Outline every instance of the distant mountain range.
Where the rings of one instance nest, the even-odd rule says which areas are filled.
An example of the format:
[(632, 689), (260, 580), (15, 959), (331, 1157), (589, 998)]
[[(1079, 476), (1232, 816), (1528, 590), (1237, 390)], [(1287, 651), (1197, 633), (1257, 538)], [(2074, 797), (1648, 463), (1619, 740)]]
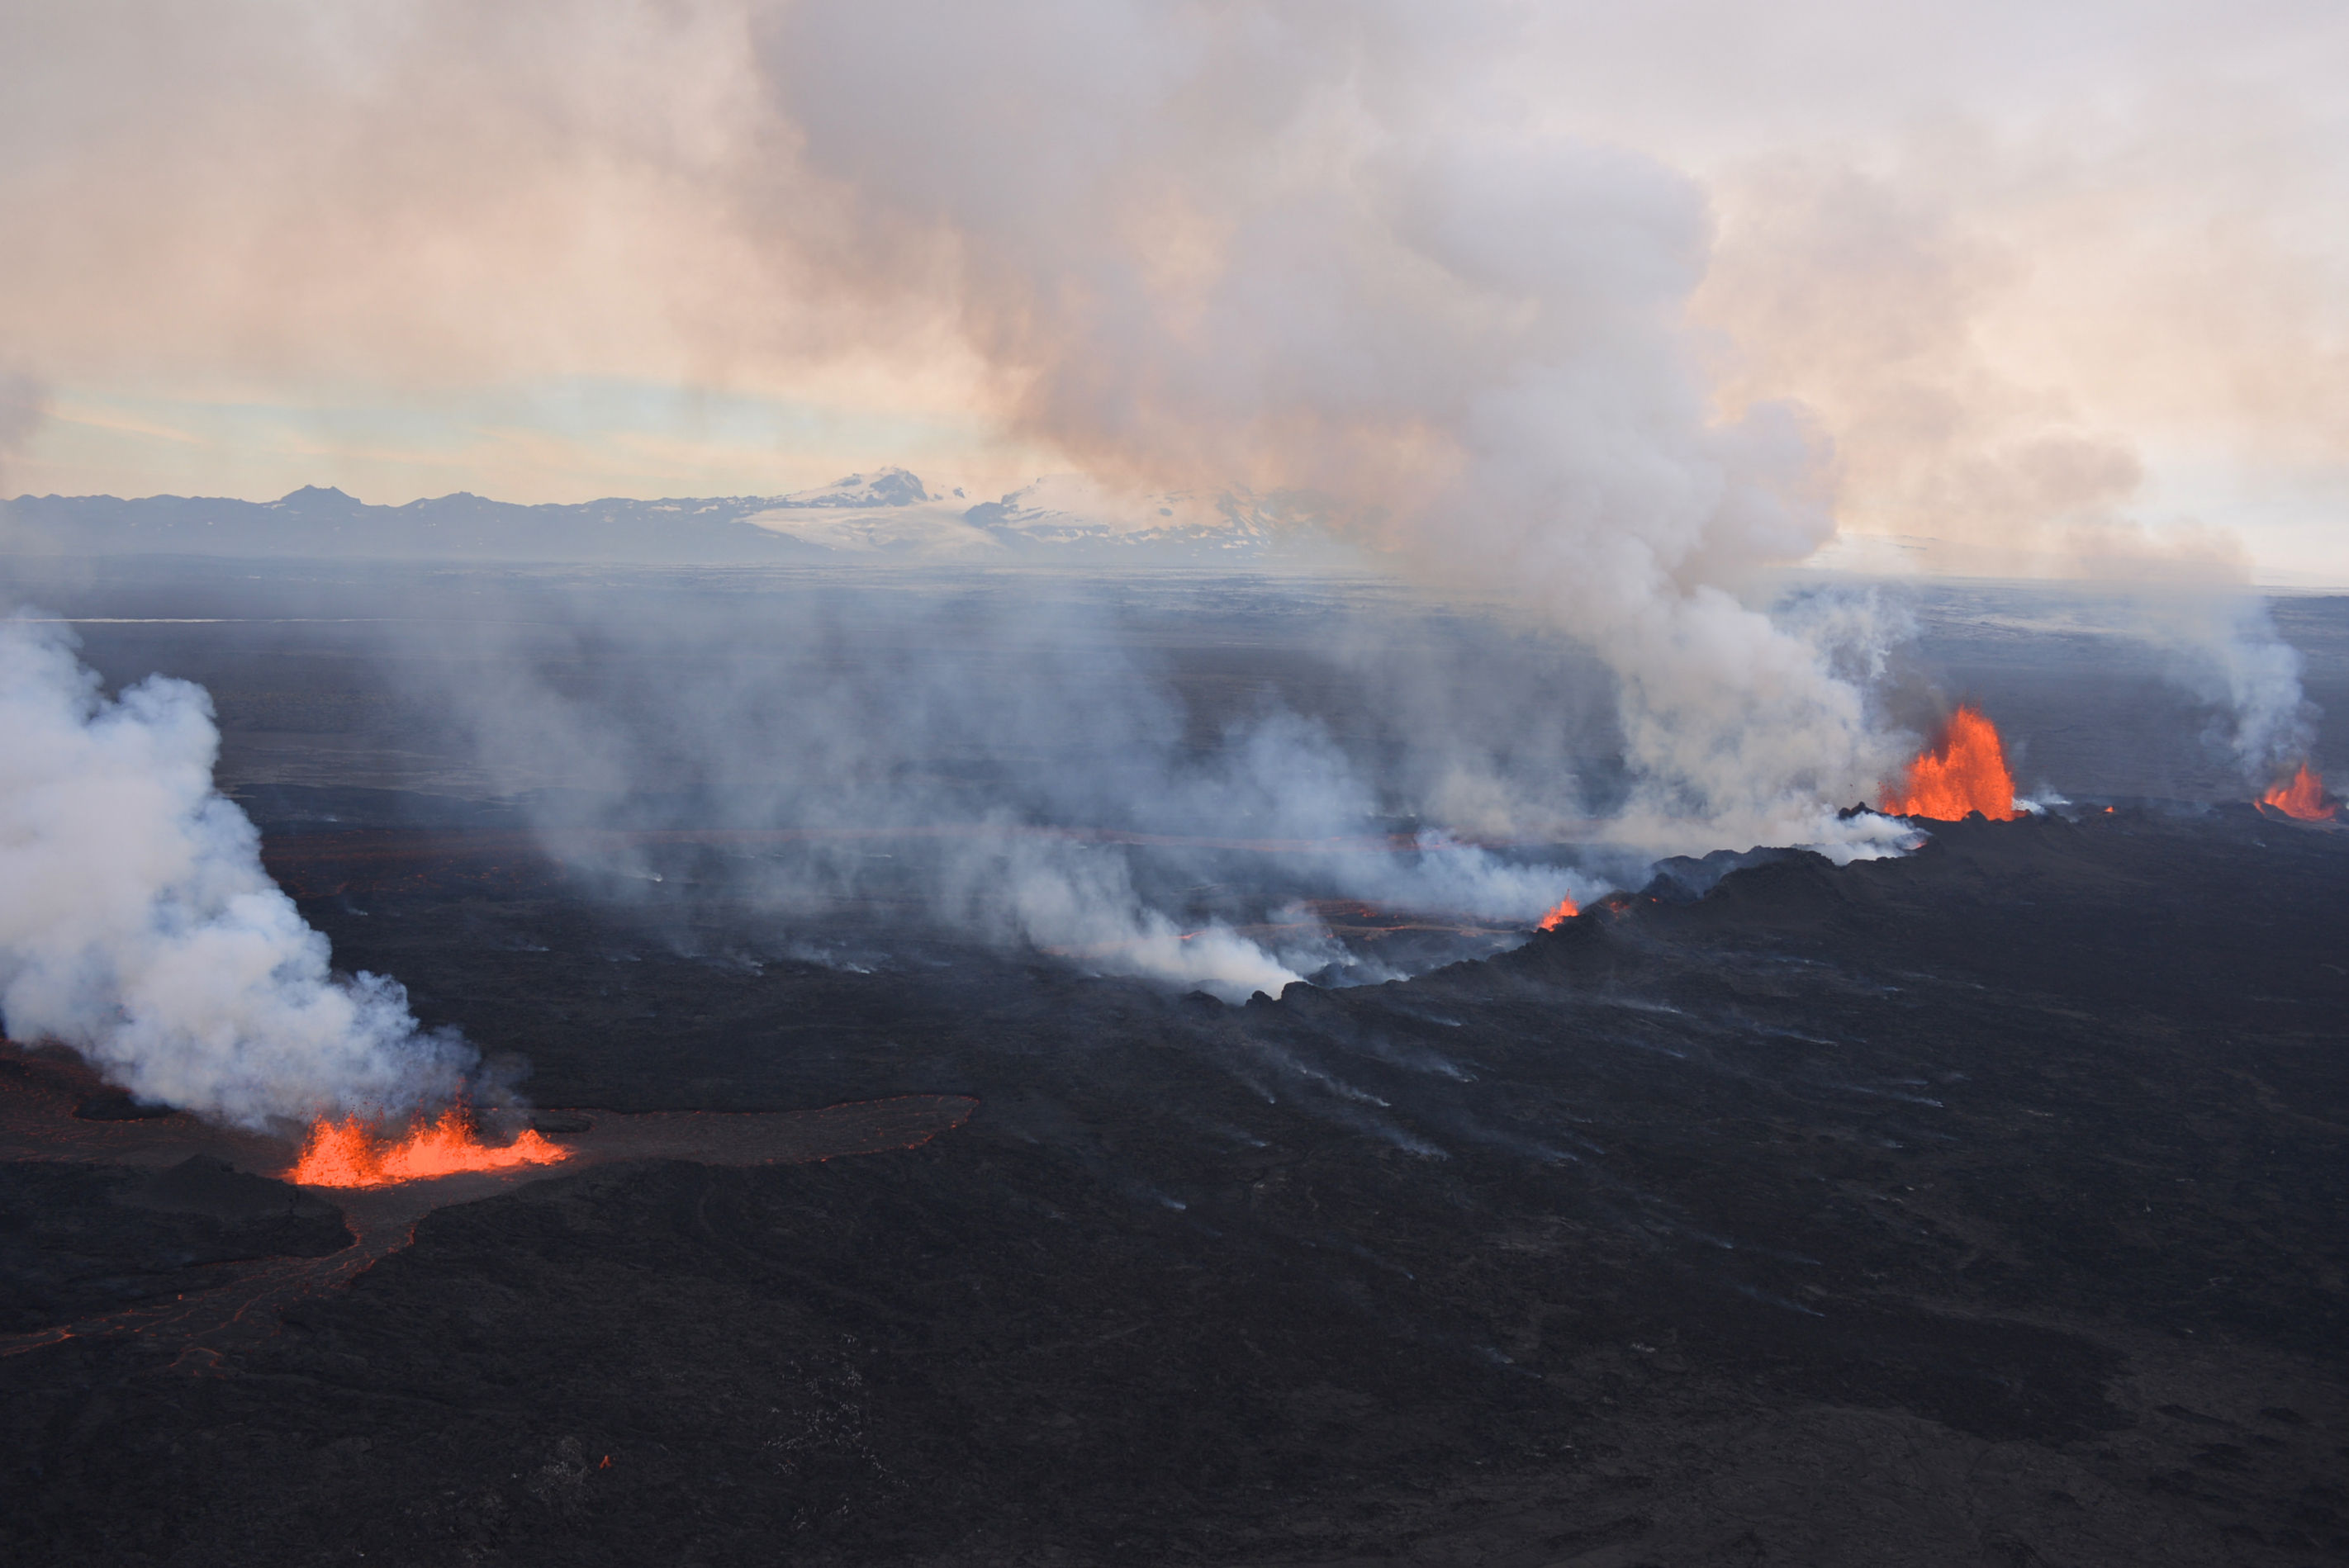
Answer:
[(26, 496), (0, 505), (0, 553), (166, 554), (443, 561), (722, 564), (874, 561), (1117, 561), (1204, 564), (1312, 552), (1331, 543), (1326, 511), (1299, 495), (1116, 493), (1079, 476), (1050, 476), (995, 500), (974, 503), (959, 490), (935, 496), (914, 472), (894, 467), (784, 496), (517, 505), (462, 492), (398, 506), (368, 505), (334, 488), (305, 487), (273, 502), (184, 497)]

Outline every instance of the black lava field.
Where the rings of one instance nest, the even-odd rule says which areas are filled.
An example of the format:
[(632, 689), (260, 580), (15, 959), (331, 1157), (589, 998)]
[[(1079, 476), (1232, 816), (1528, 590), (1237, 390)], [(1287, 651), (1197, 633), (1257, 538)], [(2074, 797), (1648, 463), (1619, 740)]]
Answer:
[[(0, 1059), (0, 1553), (9, 1564), (1417, 1563), (1421, 1565), (2316, 1563), (2349, 1556), (2349, 835), (2224, 800), (2088, 795), (2020, 821), (1942, 823), (1913, 855), (1841, 866), (1799, 852), (1686, 861), (1519, 947), (1380, 985), (1288, 990), (1237, 1006), (857, 915), (827, 955), (770, 912), (726, 899), (616, 903), (502, 827), (418, 821), (397, 779), (238, 780), (255, 750), (223, 680), (224, 779), (257, 818), (268, 862), (347, 967), (399, 975), (421, 1016), (519, 1065), (548, 1132), (581, 1157), (397, 1214), (277, 1182), (266, 1153), (109, 1097), (57, 1052), (11, 1047)], [(2065, 688), (2051, 678), (2009, 700), (2062, 748)], [(684, 1111), (759, 1133), (701, 1156)], [(1996, 657), (1971, 676), (1997, 707)]]

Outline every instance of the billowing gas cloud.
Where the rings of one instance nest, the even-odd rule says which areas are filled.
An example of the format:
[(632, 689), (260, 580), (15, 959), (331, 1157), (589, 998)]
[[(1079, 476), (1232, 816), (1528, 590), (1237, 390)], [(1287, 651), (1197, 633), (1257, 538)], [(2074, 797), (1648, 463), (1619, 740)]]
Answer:
[[(1767, 159), (1718, 186), (1728, 210), (1725, 238), (1692, 301), (1695, 315), (1728, 335), (1715, 365), (1723, 400), (1733, 408), (1769, 397), (1796, 398), (1837, 433), (1834, 480), (1843, 520), (1870, 532), (1900, 536), (1927, 568), (1975, 575), (2060, 577), (2106, 584), (2130, 604), (2137, 630), (2168, 652), (2178, 680), (2224, 716), (2209, 738), (2260, 786), (2305, 757), (2314, 736), (2296, 653), (2275, 634), (2240, 536), (2185, 515), (2155, 520), (2140, 445), (2092, 410), (2113, 398), (2087, 366), (2114, 356), (2109, 348), (2069, 365), (1991, 346), (2002, 335), (2062, 342), (2085, 302), (2032, 300), (2032, 284), (2048, 259), (2002, 238), (1987, 217), (2035, 187), (2077, 185), (2083, 172), (2055, 151), (1970, 147), (1961, 177), (1945, 150), (1914, 152), (1899, 177), (1828, 160)], [(2111, 216), (2065, 217), (2063, 205), (2036, 216), (2041, 246), (2054, 253), (2123, 242)], [(2188, 333), (2184, 349), (2204, 351), (2191, 367), (2146, 374), (2141, 348), (2131, 353), (2146, 383), (2251, 386), (2259, 379)], [(2276, 421), (2265, 438), (2289, 440), (2300, 423), (2333, 424), (2319, 374), (2297, 375), (2313, 402)], [(2194, 207), (2175, 183), (2148, 181), (2139, 166), (2105, 204), (2143, 208), (2153, 194)], [(2168, 170), (2178, 148), (2158, 142), (2131, 162)], [(2276, 275), (2274, 264), (2245, 267), (2244, 277)]]
[(1207, 485), (1237, 479), (1328, 496), (1430, 575), (1519, 595), (1597, 647), (1620, 677), (1625, 744), (1647, 787), (1636, 817), (1698, 820), (1713, 841), (1826, 841), (1839, 831), (1824, 805), (1864, 795), (1899, 753), (1826, 655), (1740, 598), (1760, 569), (1803, 559), (1833, 533), (1818, 478), (1826, 453), (1794, 409), (1766, 404), (1719, 419), (1682, 316), (1707, 260), (1707, 208), (1697, 187), (1653, 160), (1537, 130), (1482, 105), (1494, 46), (1408, 9), (1031, 5), (970, 10), (818, 2), (789, 7), (763, 35), (764, 54), (813, 172), (834, 182), (857, 222), (844, 263), (876, 280), (946, 281), (1016, 432), (1067, 449), (1095, 471)]
[[(2142, 586), (2143, 625), (2226, 718), (2215, 736), (2256, 777), (2310, 745), (2295, 663), (2250, 600), (2205, 591), (2224, 542), (2142, 522), (2146, 431), (2261, 433), (2291, 460), (2337, 461), (2343, 393), (2336, 228), (2258, 222), (2336, 181), (2326, 126), (2214, 97), (2179, 116), (2145, 95), (2118, 118), (2186, 132), (2138, 140), (2049, 110), (2091, 98), (2117, 11), (2051, 43), (2043, 7), (1993, 6), (1927, 51), (1929, 27), (1832, 5), (1482, 6), (1019, 0), (985, 7), (885, 0), (162, 6), (15, 6), (0, 24), (0, 207), (20, 220), (0, 258), (0, 352), (39, 374), (0, 378), (0, 460), (38, 416), (192, 455), (208, 440), (136, 405), (437, 403), (598, 378), (675, 393), (735, 385), (821, 407), (964, 413), (1015, 451), (1061, 454), (1110, 482), (1303, 492), (1428, 582), (1506, 599), (1597, 652), (1628, 777), (1602, 803), (1624, 854), (1798, 841), (1872, 853), (1878, 825), (1829, 809), (1872, 793), (1909, 742), (1870, 701), (1893, 628), (1866, 600), (1771, 614), (1764, 575), (1831, 541), (1837, 518), (2032, 552)], [(1245, 715), (1204, 753), (1151, 681), (1084, 668), (1075, 644), (1045, 646), (1016, 681), (949, 664), (878, 684), (835, 676), (775, 696), (761, 671), (679, 689), (652, 656), (616, 724), (517, 652), (497, 679), (434, 694), (472, 726), (488, 761), (564, 759), (570, 805), (540, 803), (546, 831), (633, 825), (681, 779), (730, 822), (810, 829), (806, 846), (734, 876), (779, 909), (844, 904), (874, 880), (859, 832), (950, 827), (890, 886), (938, 924), (1237, 999), (1348, 960), (1303, 903), (1196, 917), (1237, 864), (1219, 836), (1289, 844), (1257, 903), (1309, 892), (1522, 923), (1587, 882), (1454, 841), (1587, 808), (1564, 745), (1505, 758), (1460, 746), (1445, 711), (1499, 686), (1537, 732), (1560, 696), (1455, 668), (1449, 695), (1399, 707), (1392, 774), (1285, 709)], [(18, 623), (0, 630), (0, 1012), (12, 1033), (67, 1040), (137, 1093), (240, 1122), (406, 1106), (453, 1091), (473, 1063), (460, 1042), (420, 1031), (395, 982), (332, 975), (326, 945), (261, 871), (252, 825), (211, 787), (216, 737), (200, 690), (158, 678), (107, 701), (60, 637)], [(692, 490), (690, 442), (608, 471), (523, 418), (413, 462), (402, 421), (286, 448), (440, 481)], [(2230, 29), (2332, 81), (2292, 17), (2164, 7), (2151, 80)], [(1930, 77), (1968, 111), (1905, 160), (1883, 142)], [(1118, 766), (1072, 776), (1052, 755), (1072, 730), (1113, 738)], [(2062, 158), (1982, 156), (2002, 115)], [(2020, 107), (1986, 89), (2029, 77)]]
[[(2295, 431), (2293, 452), (2338, 453), (2340, 233), (2305, 197), (2338, 179), (2322, 118), (2298, 124), (2287, 93), (2174, 99), (2148, 88), (2221, 58), (2246, 79), (2330, 88), (2323, 47), (2340, 36), (2275, 6), (2087, 10), (2054, 30), (2039, 7), (1986, 5), (1956, 23), (1833, 5), (1482, 6), (1016, 2), (996, 6), (718, 0), (474, 6), (416, 0), (395, 5), (19, 8), (0, 54), (0, 205), (31, 219), (0, 259), (0, 342), (62, 384), (291, 387), (288, 401), (543, 387), (592, 377), (891, 408), (959, 407), (1017, 450), (1051, 450), (1112, 481), (1309, 491), (1427, 579), (1508, 597), (1588, 643), (1612, 669), (1634, 789), (1609, 804), (1623, 840), (1659, 849), (1851, 839), (1824, 809), (1871, 793), (1905, 743), (1868, 700), (1888, 631), (1858, 606), (1795, 620), (1762, 610), (1761, 575), (1827, 542), (1838, 511), (1875, 527), (2055, 550), (2081, 570), (2180, 558), (2175, 535), (2137, 521), (2146, 429)], [(1132, 872), (1005, 833), (999, 847), (942, 868), (933, 902), (1045, 944), (1191, 959), (1165, 943)], [(2234, 603), (2149, 593), (2147, 626), (2187, 650), (2179, 673), (2230, 712), (2221, 739), (2256, 772), (2306, 735), (2290, 655)], [(812, 820), (828, 791), (891, 769), (841, 745), (787, 769), (715, 722), (698, 753), (711, 769), (802, 780), (771, 820)], [(581, 484), (577, 443), (548, 461), (526, 418), (429, 471), (520, 472), (537, 486)], [(481, 727), (501, 747), (562, 722), (560, 693), (520, 688)], [(1516, 819), (1524, 776), (1483, 775), (1413, 802)], [(1318, 832), (1362, 820), (1361, 789), (1322, 791)], [(1233, 949), (1232, 985), (1313, 959)], [(1190, 787), (1096, 788), (1144, 818)], [(584, 722), (577, 744), (617, 777), (639, 770)], [(1244, 769), (1194, 791), (1203, 802), (1248, 799)], [(2282, 203), (2317, 214), (2302, 223), (2239, 222)], [(2062, 158), (2004, 158), (2012, 129)], [(101, 408), (72, 414), (82, 431), (141, 417)], [(1460, 904), (1516, 907), (1487, 877)], [(1014, 800), (1007, 828), (1061, 819)], [(2210, 233), (2245, 236), (2212, 268)]]
[[(1351, 633), (1349, 614), (1313, 613), (1309, 633), (1281, 625), (1278, 590), (1257, 588), (1247, 635), (1277, 641), (1239, 693), (1189, 690), (1149, 653), (1160, 615), (1195, 614), (1191, 589), (1008, 579), (901, 581), (828, 573), (814, 579), (692, 599), (689, 614), (571, 583), (481, 582), (476, 619), (439, 628), (437, 657), (393, 638), (383, 667), (411, 687), (419, 708), (456, 722), (494, 789), (531, 810), (551, 850), (628, 896), (675, 905), (711, 893), (746, 901), (813, 939), (836, 941), (880, 909), (892, 931), (931, 930), (1240, 1001), (1307, 975), (1377, 980), (1393, 972), (1335, 943), (1308, 901), (1347, 900), (1524, 931), (1565, 895), (1586, 900), (1645, 861), (1576, 865), (1479, 846), (1470, 832), (1548, 843), (1581, 826), (1593, 806), (1576, 758), (1613, 749), (1600, 676), (1557, 637), (1530, 647), (1483, 628), (1436, 635), (1382, 590)], [(691, 864), (636, 846), (640, 830), (747, 830), (749, 843)], [(1337, 701), (1343, 734), (1268, 689), (1276, 670)]]
[(420, 1030), (396, 981), (365, 973), (345, 979), (330, 973), (328, 945), (262, 870), (253, 824), (212, 786), (218, 737), (205, 693), (185, 682), (153, 676), (109, 700), (61, 628), (10, 618), (0, 628), (0, 1022), (14, 1039), (63, 1041), (133, 1095), (247, 1127), (336, 1113), (396, 1113), (455, 1093), (475, 1057), (454, 1036)]
[[(59, 387), (57, 422), (26, 467), (35, 489), (274, 495), (316, 481), (391, 500), (461, 487), (516, 500), (785, 490), (872, 463), (1031, 471), (1030, 459), (983, 451), (976, 420), (928, 445), (904, 426), (969, 406), (984, 370), (936, 307), (963, 257), (925, 220), (882, 270), (893, 290), (835, 287), (856, 244), (840, 189), (801, 164), (803, 140), (838, 171), (831, 105), (797, 97), (840, 29), (823, 15), (771, 26), (784, 0), (318, 0), (293, 14), (266, 0), (27, 0), (0, 10), (0, 205), (15, 221), (0, 259), (0, 353)], [(2337, 92), (2349, 43), (2335, 9), (2295, 0), (2082, 0), (2057, 17), (2015, 0), (1948, 9), (1792, 0), (1767, 9), (1707, 0), (1268, 6), (1218, 2), (1154, 8), (1005, 6), (955, 93), (938, 98), (936, 41), (972, 44), (951, 5), (885, 11), (864, 31), (907, 68), (863, 74), (875, 166), (942, 145), (935, 179), (1017, 211), (1067, 191), (1061, 172), (1208, 156), (1216, 174), (1283, 181), (1345, 146), (1402, 145), (1417, 124), (1635, 149), (1690, 175), (1725, 221), (1716, 270), (1764, 284), (1708, 295), (1705, 319), (1737, 340), (1769, 332), (1781, 290), (1839, 304), (1820, 351), (1940, 319), (1903, 251), (1840, 219), (1798, 273), (1763, 266), (1806, 220), (1805, 184), (1876, 191), (1955, 242), (1971, 305), (1963, 364), (1909, 361), (1917, 386), (1949, 388), (1979, 362), (2081, 434), (2136, 450), (2168, 508), (2251, 530), (2263, 573), (2349, 572), (2336, 530), (2349, 362), (2342, 351), (2349, 250)], [(1130, 239), (1177, 280), (1218, 243), (1136, 187)], [(575, 418), (578, 377), (637, 387), (631, 439), (595, 441)], [(700, 393), (775, 398), (784, 449), (693, 417)], [(1846, 520), (1881, 528), (1909, 495), (1875, 488), (1884, 464), (1847, 469)], [(1839, 444), (1924, 409), (1820, 403)], [(1075, 129), (1042, 165), (1004, 160), (1026, 125)], [(1962, 544), (2000, 523), (1951, 507), (1927, 517), (1932, 537)], [(1738, 375), (1735, 395), (1799, 396), (1806, 388)], [(1784, 341), (1755, 345), (1776, 365), (1821, 356)], [(228, 398), (257, 409), (246, 424), (212, 419)]]

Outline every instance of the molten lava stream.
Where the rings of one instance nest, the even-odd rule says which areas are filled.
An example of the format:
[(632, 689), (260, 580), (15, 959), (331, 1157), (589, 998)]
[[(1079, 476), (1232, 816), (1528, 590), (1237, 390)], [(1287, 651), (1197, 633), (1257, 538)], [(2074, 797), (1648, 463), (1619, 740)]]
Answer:
[(1888, 788), (1882, 810), (1889, 815), (1955, 821), (1975, 811), (1993, 820), (2011, 820), (2020, 814), (2015, 808), (2013, 783), (1996, 727), (1985, 715), (1971, 705), (1960, 705), (1930, 744), (1910, 762), (1898, 788)]
[(2322, 777), (2303, 760), (2290, 779), (2275, 784), (2261, 797), (2261, 803), (2293, 819), (2311, 821), (2333, 820), (2338, 812), (2338, 802), (2327, 799)]
[(1545, 914), (1538, 923), (1537, 929), (1545, 932), (1557, 930), (1566, 921), (1576, 917), (1580, 912), (1574, 899), (1569, 895), (1562, 898), (1557, 906)]
[(285, 1179), (300, 1185), (338, 1188), (371, 1187), (468, 1172), (557, 1162), (569, 1158), (569, 1151), (528, 1129), (509, 1145), (494, 1146), (481, 1143), (461, 1107), (450, 1107), (433, 1121), (418, 1125), (398, 1141), (385, 1141), (356, 1116), (338, 1122), (321, 1119), (313, 1124), (300, 1155)]

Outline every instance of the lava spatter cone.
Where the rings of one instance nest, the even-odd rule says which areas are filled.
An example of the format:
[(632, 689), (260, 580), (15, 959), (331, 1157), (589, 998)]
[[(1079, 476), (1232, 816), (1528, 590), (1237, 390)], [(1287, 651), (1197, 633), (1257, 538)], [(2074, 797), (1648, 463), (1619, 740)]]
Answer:
[(1908, 766), (1899, 784), (1887, 788), (1882, 810), (1889, 815), (1956, 822), (1975, 812), (1995, 821), (2017, 818), (2013, 782), (1996, 727), (1977, 707), (1961, 704), (1928, 746)]
[(457, 1174), (558, 1162), (569, 1158), (569, 1151), (529, 1128), (502, 1146), (483, 1143), (465, 1107), (452, 1105), (430, 1120), (419, 1121), (397, 1140), (356, 1116), (338, 1120), (321, 1119), (313, 1124), (295, 1164), (285, 1178), (298, 1185), (336, 1188), (375, 1187)]

